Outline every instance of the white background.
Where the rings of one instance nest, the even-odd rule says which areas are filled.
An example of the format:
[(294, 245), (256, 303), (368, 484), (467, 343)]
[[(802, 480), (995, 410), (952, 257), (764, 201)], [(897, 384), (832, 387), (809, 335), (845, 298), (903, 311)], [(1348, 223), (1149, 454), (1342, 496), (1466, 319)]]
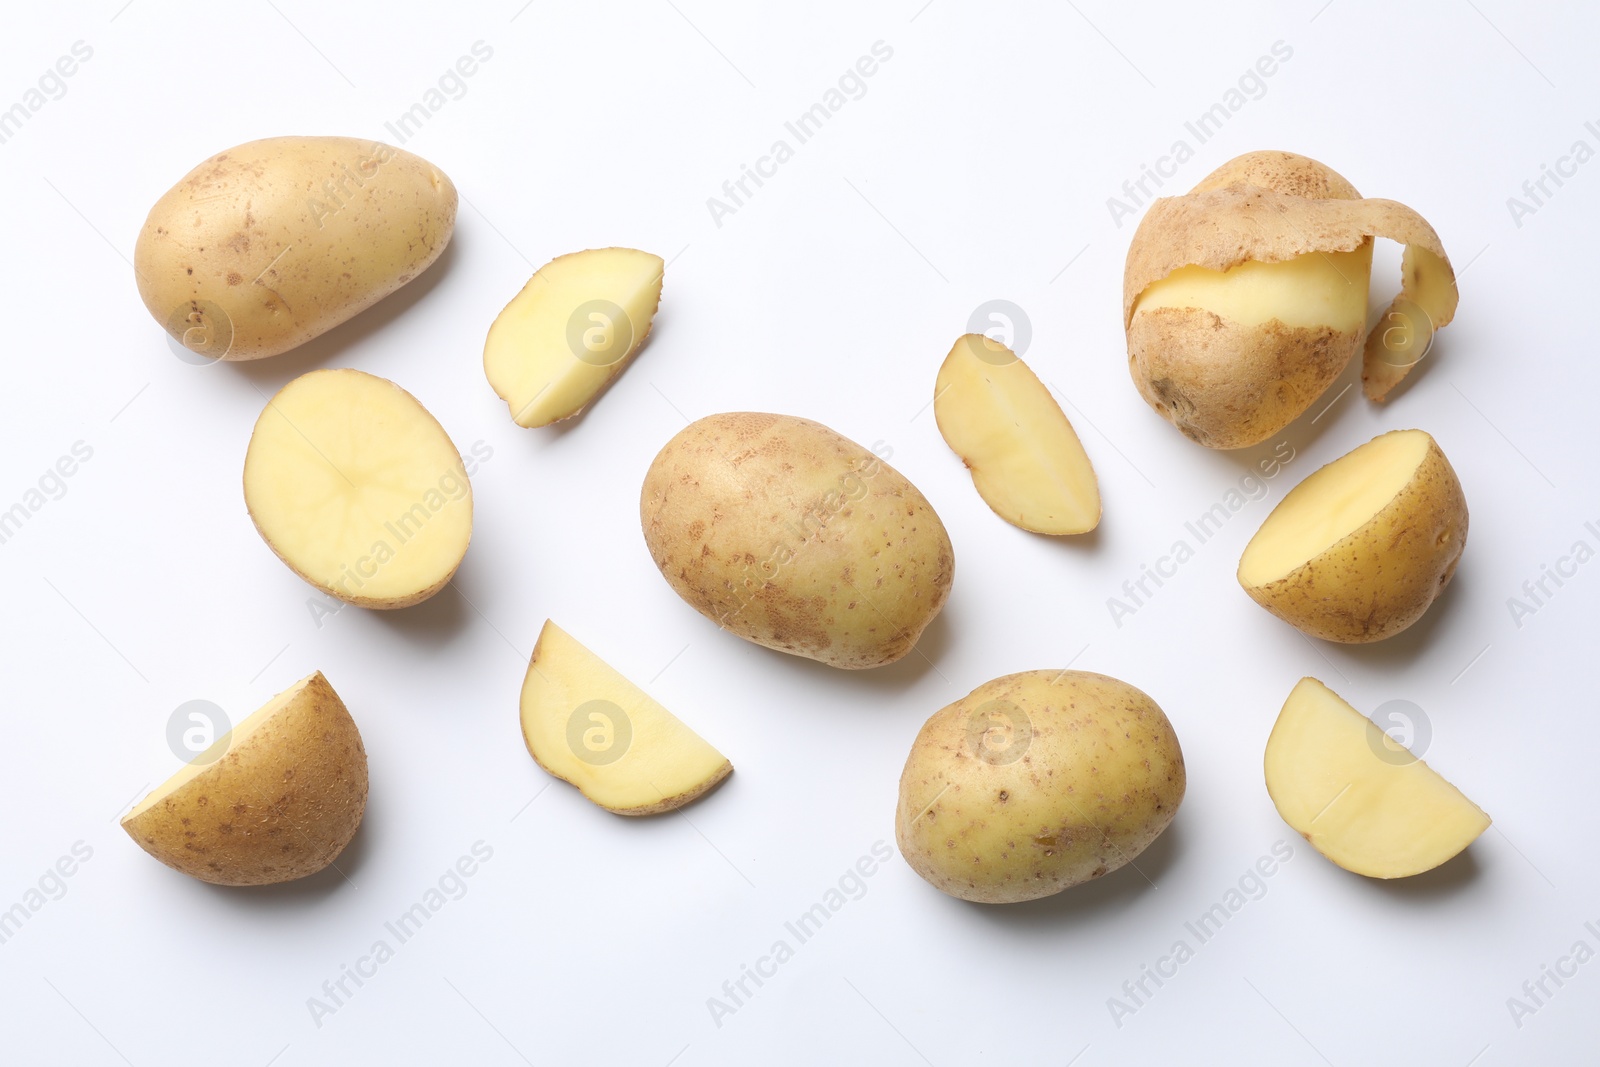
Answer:
[[(0, 39), (2, 108), (81, 39), (94, 55), (0, 150), (7, 318), (0, 509), (82, 440), (94, 455), (0, 552), (6, 682), (0, 909), (18, 902), (77, 841), (93, 856), (0, 949), (0, 1059), (9, 1064), (617, 1063), (1109, 1063), (1574, 1064), (1594, 1062), (1600, 962), (1588, 962), (1518, 1027), (1506, 1003), (1597, 922), (1595, 645), (1600, 562), (1586, 565), (1518, 627), (1506, 602), (1598, 525), (1593, 316), (1600, 163), (1588, 163), (1518, 226), (1506, 201), (1581, 138), (1598, 149), (1593, 9), (1505, 2), (1184, 5), (932, 3), (741, 5), (685, 0), (628, 3), (188, 4), (20, 4)], [(1133, 222), (1115, 225), (1106, 204), (1280, 40), (1293, 55), (1168, 184), (1178, 193), (1234, 154), (1273, 146), (1322, 158), (1368, 194), (1410, 203), (1435, 224), (1461, 273), (1461, 312), (1407, 388), (1383, 408), (1344, 386), (1268, 445), (1231, 455), (1196, 447), (1144, 406), (1128, 378), (1119, 319), (1121, 268)], [(638, 532), (637, 491), (649, 459), (686, 419), (741, 408), (807, 415), (866, 445), (880, 440), (943, 516), (959, 559), (952, 598), (913, 656), (872, 673), (841, 673), (721, 634), (671, 593)], [(1122, 677), (1153, 695), (1175, 723), (1188, 762), (1188, 795), (1171, 829), (1130, 868), (1044, 902), (988, 909), (941, 896), (895, 857), (736, 1013), (715, 1024), (706, 1003), (892, 830), (898, 772), (923, 718), (991, 676), (1069, 664)], [(378, 307), (291, 354), (251, 365), (182, 363), (139, 301), (128, 259), (149, 205), (195, 163), (238, 142), (281, 133), (379, 137), (480, 39), (494, 54), (406, 145), (447, 171), (463, 195), (455, 239), (438, 266)], [(426, 404), (464, 452), (483, 441), (473, 544), (451, 589), (404, 613), (345, 611), (316, 625), (304, 586), (260, 542), (241, 503), (240, 464), (264, 395), (317, 366), (353, 366), (397, 380)], [(192, 882), (143, 854), (116, 825), (131, 803), (176, 768), (165, 723), (184, 700), (212, 699), (238, 719), (296, 678), (324, 670), (361, 725), (373, 776), (366, 823), (334, 872), (264, 890)], [(1240, 548), (1292, 483), (1384, 428), (1425, 427), (1457, 467), (1473, 510), (1469, 542), (1453, 586), (1419, 625), (1373, 648), (1316, 644), (1251, 604), (1232, 576)], [(1432, 727), (1426, 757), (1496, 819), (1463, 859), (1398, 885), (1362, 880), (1325, 862), (1281, 823), (1261, 783), (1262, 745), (1286, 693), (1310, 673), (1364, 709), (1412, 700)], [(937, 364), (983, 301), (1015, 301), (1031, 319), (1030, 365), (1059, 389), (1100, 474), (1106, 517), (1095, 535), (1055, 541), (1010, 528), (984, 506), (926, 410)], [(606, 814), (536, 768), (522, 746), (515, 708), (528, 654), (544, 618), (552, 617), (690, 722), (736, 763), (733, 779), (683, 814), (633, 822)], [(652, 344), (584, 419), (555, 431), (517, 429), (480, 371), (485, 329), (536, 266), (563, 252), (615, 243), (671, 259)], [(1139, 612), (1115, 625), (1105, 603), (1282, 441), (1296, 458)], [(814, 139), (719, 227), (705, 205), (881, 39), (894, 54)], [(308, 1004), (479, 840), (494, 851), (465, 889), (318, 1027)], [(1280, 840), (1295, 854), (1211, 941), (1118, 1027), (1107, 1005)], [(1392, 251), (1374, 289), (1393, 292)]]

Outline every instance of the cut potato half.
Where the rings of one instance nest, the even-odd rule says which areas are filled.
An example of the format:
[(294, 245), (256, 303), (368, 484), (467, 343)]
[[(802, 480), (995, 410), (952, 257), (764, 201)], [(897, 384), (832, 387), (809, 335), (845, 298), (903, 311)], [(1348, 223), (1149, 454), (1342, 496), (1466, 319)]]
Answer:
[(247, 507), (263, 539), (295, 573), (325, 593), (364, 608), (400, 608), (423, 601), (447, 585), (464, 556), (472, 531), (472, 491), (460, 455), (443, 428), (410, 394), (388, 380), (349, 368), (312, 371), (290, 382), (268, 404), (255, 425), (245, 461), (244, 488)]
[(604, 809), (623, 815), (649, 815), (680, 808), (711, 790), (732, 772), (731, 762), (676, 717), (555, 624), (547, 620), (535, 647), (521, 695), (521, 719), (525, 743), (536, 762), (552, 775), (576, 786), (586, 797)]
[(1385, 433), (1313, 473), (1293, 489), (1271, 513), (1243, 551), (1237, 578), (1252, 599), (1309, 635), (1335, 641), (1357, 643), (1377, 641), (1399, 632), (1418, 620), (1451, 579), (1464, 547), (1469, 522), (1466, 501), (1455, 472), (1432, 437), (1419, 429)]
[(1357, 874), (1384, 879), (1412, 876), (1439, 866), (1466, 849), (1491, 823), (1490, 818), (1461, 792), (1315, 678), (1304, 678), (1297, 684), (1282, 709), (1267, 744), (1264, 765), (1267, 790), (1283, 820), (1333, 863)]
[(332, 864), (354, 835), (362, 820), (368, 791), (368, 765), (361, 738), (349, 711), (319, 671), (273, 698), (141, 801), (122, 821), (123, 829), (146, 851), (170, 867), (204, 881), (222, 885), (259, 885), (283, 882), (313, 874)]
[(1042, 534), (1079, 534), (1095, 529), (1102, 514), (1096, 475), (1075, 431), (1054, 398), (1026, 364), (1007, 347), (981, 334), (967, 334), (957, 340), (937, 375), (934, 413), (945, 442), (966, 462), (979, 495), (1001, 518), (1023, 529)]
[(507, 401), (514, 422), (525, 427), (539, 427), (576, 415), (626, 366), (648, 336), (658, 306), (663, 282), (664, 262), (659, 256), (629, 248), (606, 248), (562, 255), (539, 269), (491, 325), (484, 351), (485, 374), (497, 394)]

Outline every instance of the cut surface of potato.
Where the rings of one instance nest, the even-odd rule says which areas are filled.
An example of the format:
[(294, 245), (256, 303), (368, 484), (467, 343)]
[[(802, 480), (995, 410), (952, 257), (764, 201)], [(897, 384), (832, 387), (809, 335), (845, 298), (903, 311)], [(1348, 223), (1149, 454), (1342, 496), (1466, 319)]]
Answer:
[(576, 415), (623, 369), (643, 343), (652, 326), (662, 290), (664, 263), (659, 256), (628, 248), (605, 248), (562, 255), (539, 269), (493, 322), (484, 349), (484, 372), (497, 394), (507, 401), (514, 422), (525, 427), (538, 427)]
[(471, 490), (460, 455), (441, 426), (409, 393), (385, 379), (348, 368), (312, 371), (290, 382), (270, 401), (256, 423), (245, 461), (244, 488), (248, 510), (265, 541), (293, 571), (321, 590), (349, 603), (372, 608), (401, 608), (431, 597), (451, 579), (467, 549), (472, 523)]
[(521, 695), (521, 720), (525, 742), (535, 761), (550, 774), (576, 786), (586, 797), (604, 809), (622, 815), (649, 815), (680, 808), (711, 790), (732, 772), (732, 763), (675, 716), (555, 624), (547, 620), (535, 647)]
[(1459, 854), (1490, 825), (1491, 819), (1457, 789), (1315, 678), (1304, 678), (1291, 692), (1269, 737), (1264, 762), (1267, 789), (1282, 818), (1330, 861), (1357, 874), (1384, 879), (1410, 876), (1432, 869)]
[(1357, 644), (1380, 640), (1403, 630), (1420, 618), (1451, 580), (1464, 547), (1470, 517), (1457, 475), (1432, 437), (1420, 429), (1385, 433), (1322, 468), (1297, 485), (1271, 513), (1242, 553), (1237, 578), (1250, 597), (1305, 633), (1328, 640)]
[(934, 405), (936, 421), (947, 443), (967, 464), (979, 494), (1000, 517), (1023, 529), (1042, 534), (1080, 534), (1096, 528), (1101, 516), (1101, 500), (1093, 467), (1074, 430), (1054, 398), (1026, 364), (1008, 348), (981, 334), (968, 334), (958, 339), (938, 372)]
[(319, 671), (274, 697), (146, 797), (122, 821), (122, 826), (141, 847), (170, 867), (205, 881), (225, 885), (258, 885), (282, 882), (312, 874), (330, 865), (353, 837), (363, 817), (368, 787), (367, 760), (359, 732), (343, 703)]
[(1242, 556), (1238, 574), (1246, 584), (1259, 585), (1279, 579), (1357, 530), (1389, 503), (1410, 481), (1430, 449), (1431, 438), (1418, 430), (1384, 435), (1312, 474), (1291, 492), (1265, 522)]

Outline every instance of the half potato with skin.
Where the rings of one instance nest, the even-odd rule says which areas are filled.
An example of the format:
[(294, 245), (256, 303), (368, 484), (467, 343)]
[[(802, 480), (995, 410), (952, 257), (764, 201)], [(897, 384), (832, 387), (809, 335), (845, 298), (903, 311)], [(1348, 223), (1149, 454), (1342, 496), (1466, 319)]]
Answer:
[(1243, 551), (1237, 574), (1240, 584), (1256, 602), (1308, 635), (1343, 643), (1369, 643), (1403, 631), (1422, 616), (1451, 580), (1465, 546), (1469, 515), (1464, 493), (1453, 467), (1430, 435), (1418, 429), (1385, 433), (1322, 468), (1297, 485), (1271, 513)]
[(319, 671), (274, 697), (150, 794), (122, 819), (122, 827), (139, 846), (169, 867), (208, 883), (233, 886), (273, 884), (312, 875), (334, 863), (361, 825), (368, 793), (368, 763), (360, 734), (345, 705)]
[[(1194, 440), (1209, 447), (1231, 449), (1258, 444), (1284, 428), (1320, 397), (1365, 343), (1364, 376), (1369, 397), (1380, 401), (1425, 354), (1435, 332), (1453, 318), (1457, 297), (1453, 271), (1435, 230), (1413, 210), (1393, 201), (1361, 198), (1351, 183), (1318, 161), (1284, 152), (1257, 152), (1230, 161), (1187, 194), (1154, 202), (1130, 244), (1124, 279), (1124, 316), (1130, 371), (1141, 394), (1156, 411)], [(1406, 245), (1401, 289), (1371, 337), (1367, 330), (1367, 298), (1374, 236), (1387, 237)]]

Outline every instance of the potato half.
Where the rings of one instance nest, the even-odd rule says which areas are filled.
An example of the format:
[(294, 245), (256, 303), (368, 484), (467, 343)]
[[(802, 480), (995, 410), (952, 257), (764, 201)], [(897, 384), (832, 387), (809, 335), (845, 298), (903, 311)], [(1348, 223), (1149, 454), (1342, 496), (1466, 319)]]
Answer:
[(174, 869), (209, 883), (237, 886), (279, 883), (313, 874), (333, 864), (361, 825), (368, 792), (368, 762), (358, 729), (342, 701), (319, 671), (274, 697), (139, 803), (122, 821), (123, 828), (148, 853)]
[(934, 413), (942, 436), (970, 470), (977, 491), (991, 509), (1008, 522), (1031, 532), (1058, 535), (1086, 533), (1097, 527), (1101, 516), (1101, 501), (1094, 469), (1075, 431), (1050, 392), (1027, 365), (1008, 348), (981, 334), (967, 334), (957, 340), (941, 367), (935, 383)]
[(604, 248), (562, 255), (539, 269), (493, 322), (484, 347), (484, 369), (491, 386), (508, 405), (514, 422), (525, 427), (543, 426), (579, 414), (625, 367), (643, 345), (651, 329), (662, 291), (664, 264), (659, 256), (629, 248)]
[(280, 354), (340, 324), (416, 277), (441, 255), (453, 234), (458, 195), (448, 177), (421, 157), (380, 143), (345, 137), (277, 137), (245, 143), (213, 156), (191, 171), (154, 204), (135, 245), (134, 264), (139, 293), (150, 313), (174, 338), (199, 355), (213, 359), (250, 360)]
[(872, 668), (905, 656), (948, 599), (953, 572), (953, 550), (942, 522), (917, 488), (876, 454), (811, 420), (765, 413), (726, 413), (699, 419), (672, 438), (651, 463), (641, 491), (640, 514), (646, 544), (662, 575), (683, 599), (723, 629), (758, 644), (846, 669)]
[(613, 813), (634, 816), (656, 814), (681, 808), (718, 786), (734, 769), (728, 759), (659, 703), (548, 619), (534, 648), (521, 695), (521, 724), (528, 751), (545, 771), (576, 786), (589, 800)]
[(1459, 854), (1490, 825), (1490, 818), (1456, 788), (1315, 678), (1301, 679), (1283, 706), (1266, 746), (1264, 766), (1267, 789), (1281, 817), (1329, 860), (1352, 872), (1375, 878), (1407, 877), (1432, 869)]
[(1419, 619), (1453, 576), (1466, 541), (1469, 511), (1456, 473), (1432, 437), (1419, 429), (1387, 432), (1316, 471), (1295, 487), (1271, 513), (1243, 551), (1237, 573), (1240, 584), (1262, 606), (1309, 635), (1345, 643), (1375, 642), (1401, 631)]
[(244, 464), (244, 493), (248, 510), (263, 539), (296, 574), (323, 592), (364, 608), (400, 608), (425, 600), (447, 585), (463, 558), (472, 530), (472, 496), (462, 459), (445, 431), (414, 397), (389, 380), (351, 369), (322, 369), (295, 378), (270, 401), (256, 422)]
[(901, 776), (895, 830), (901, 853), (916, 872), (944, 893), (980, 903), (1012, 903), (1047, 896), (1103, 875), (1132, 861), (1170, 824), (1186, 792), (1186, 770), (1177, 737), (1167, 716), (1146, 694), (1122, 681), (1090, 672), (1042, 670), (1009, 675), (991, 681), (931, 716), (918, 734)]
[[(1346, 179), (1314, 159), (1283, 152), (1255, 152), (1228, 162), (1184, 196), (1155, 201), (1131, 241), (1124, 277), (1124, 319), (1131, 376), (1145, 401), (1188, 436), (1209, 447), (1231, 449), (1257, 444), (1283, 429), (1323, 394), (1365, 342), (1364, 373), (1368, 395), (1379, 401), (1421, 360), (1436, 330), (1452, 320), (1457, 299), (1453, 270), (1435, 231), (1414, 211), (1390, 200), (1362, 199)], [(1367, 331), (1367, 297), (1375, 235), (1406, 244), (1401, 291), (1369, 338)]]

